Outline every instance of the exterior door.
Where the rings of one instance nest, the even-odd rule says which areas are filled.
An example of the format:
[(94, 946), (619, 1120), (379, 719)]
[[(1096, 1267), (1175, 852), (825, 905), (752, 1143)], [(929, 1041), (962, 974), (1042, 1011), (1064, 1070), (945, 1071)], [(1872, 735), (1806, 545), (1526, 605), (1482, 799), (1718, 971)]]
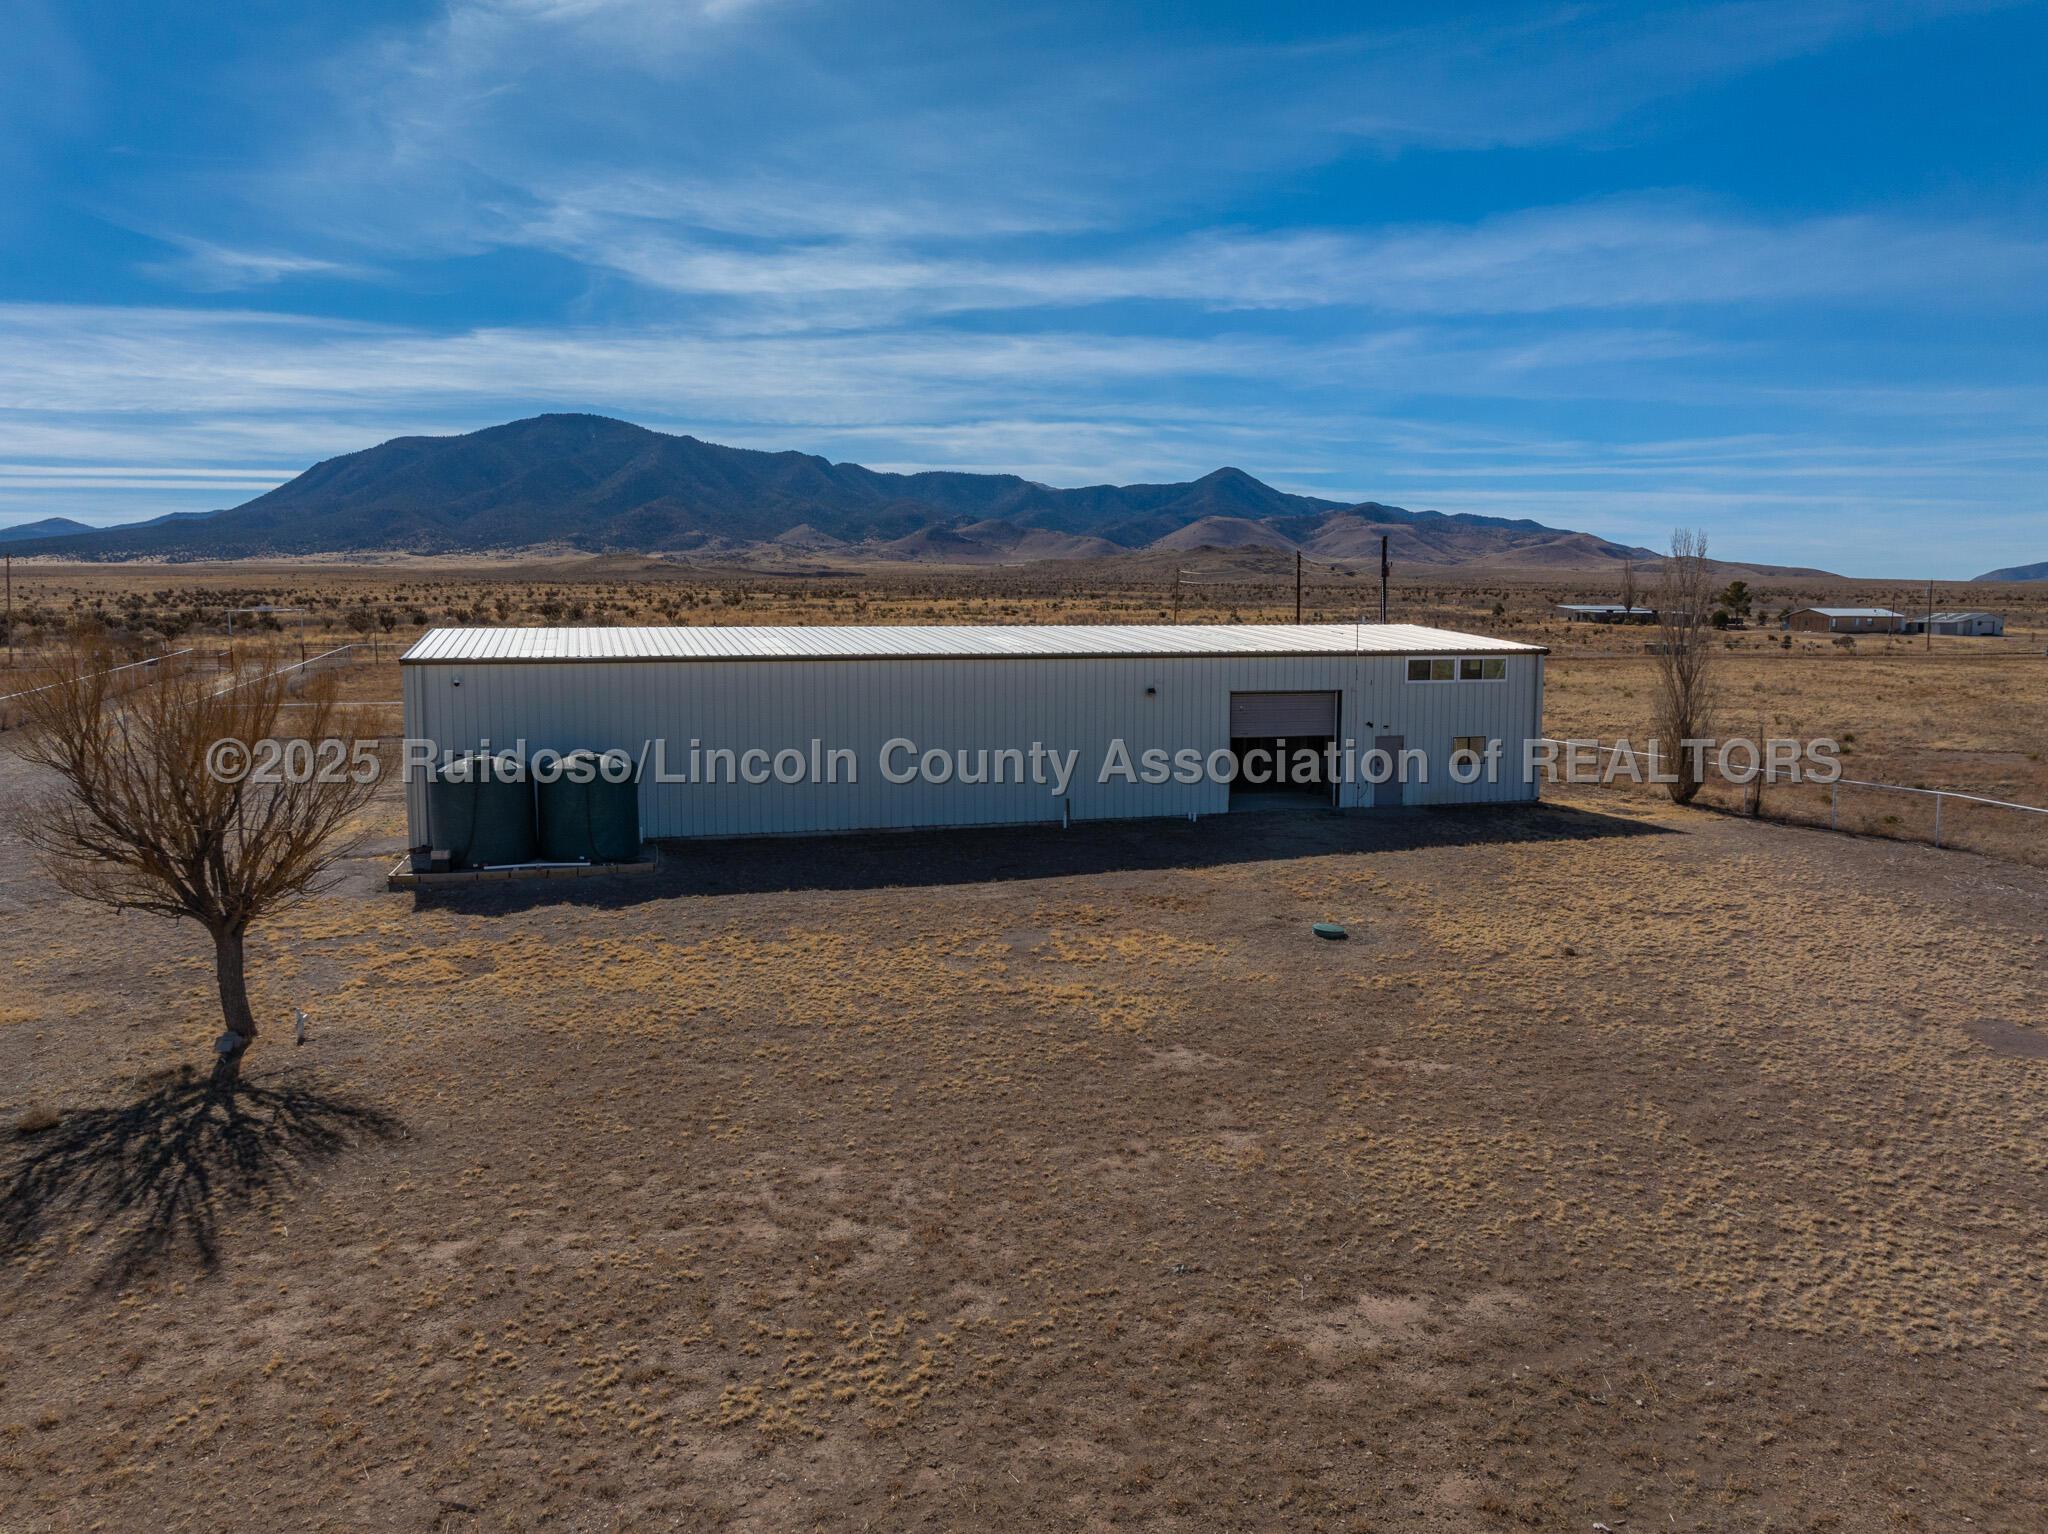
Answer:
[(1339, 737), (1340, 695), (1337, 691), (1301, 691), (1297, 692), (1234, 692), (1229, 695), (1230, 746), (1243, 772), (1231, 783), (1231, 804), (1235, 809), (1300, 801), (1304, 795), (1320, 796), (1325, 803), (1337, 803), (1337, 777), (1320, 754)]
[(1331, 691), (1305, 692), (1231, 693), (1230, 698), (1230, 736), (1234, 739), (1261, 739), (1284, 738), (1294, 741), (1334, 737), (1338, 729), (1338, 693)]
[(1395, 765), (1396, 775), (1388, 780), (1373, 785), (1373, 807), (1395, 806), (1405, 803), (1405, 788), (1398, 771), (1401, 755), (1405, 748), (1405, 735), (1381, 735), (1374, 738), (1374, 749), (1386, 753)]

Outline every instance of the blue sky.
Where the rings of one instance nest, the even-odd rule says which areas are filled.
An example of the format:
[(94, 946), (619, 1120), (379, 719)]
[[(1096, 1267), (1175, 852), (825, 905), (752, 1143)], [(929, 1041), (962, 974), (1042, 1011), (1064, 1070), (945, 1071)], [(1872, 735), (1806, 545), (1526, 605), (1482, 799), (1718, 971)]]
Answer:
[(1228, 462), (1290, 490), (1539, 519), (1655, 546), (1678, 524), (1704, 526), (1718, 554), (1876, 574), (1959, 576), (2048, 556), (2048, 121), (2039, 100), (2048, 6), (1961, 0), (1756, 0), (1714, 5), (875, 4), (820, 0), (472, 0), (275, 7), (15, 0), (0, 69), (0, 523), (59, 514), (97, 523), (240, 502), (321, 458), (405, 433), (459, 431), (549, 409), (594, 410), (734, 444), (799, 448), (879, 466), (1014, 470), (1056, 484), (1189, 478)]

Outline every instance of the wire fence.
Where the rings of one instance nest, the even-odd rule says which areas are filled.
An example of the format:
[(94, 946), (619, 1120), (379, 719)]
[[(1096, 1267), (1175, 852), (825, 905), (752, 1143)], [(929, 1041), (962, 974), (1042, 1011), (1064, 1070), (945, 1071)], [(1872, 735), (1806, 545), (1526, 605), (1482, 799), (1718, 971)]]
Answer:
[(1839, 832), (1927, 843), (1933, 846), (1979, 852), (2048, 867), (2048, 807), (1952, 789), (1843, 778), (1830, 785), (1762, 783), (1754, 796), (1758, 818), (1821, 826)]
[[(276, 669), (239, 679), (220, 689), (218, 695), (228, 693), (266, 677), (287, 676), (287, 690), (296, 692), (303, 680), (320, 672), (353, 663), (365, 645), (351, 642)], [(109, 668), (85, 675), (124, 678), (115, 688), (116, 696), (130, 685), (139, 685), (158, 668), (176, 661), (182, 668), (205, 663), (210, 654), (197, 647), (189, 647)], [(45, 669), (40, 674), (51, 676), (51, 680), (0, 696), (0, 732), (17, 728), (26, 720), (27, 700), (62, 684), (67, 678)], [(233, 665), (233, 652), (224, 651), (210, 658), (224, 670)]]
[[(25, 700), (62, 684), (67, 679), (60, 676), (38, 685), (0, 696), (0, 731), (15, 728), (22, 722), (26, 707)], [(132, 676), (137, 684), (157, 667), (195, 655), (197, 651), (189, 647), (87, 674), (87, 676)]]
[(230, 684), (215, 695), (222, 695), (266, 678), (289, 676), (293, 679), (287, 684), (288, 690), (295, 690), (305, 679), (322, 671), (353, 662), (353, 652), (366, 647), (355, 643), (348, 643), (279, 668), (275, 671), (253, 675)]
[[(1958, 790), (1844, 777), (1826, 785), (1767, 772), (1744, 784), (1721, 775), (1711, 764), (1698, 801), (1711, 808), (1773, 822), (1981, 853), (2048, 867), (2048, 807)], [(1611, 791), (1664, 794), (1662, 786), (1625, 780), (1587, 785)], [(1616, 748), (1588, 742), (1557, 742), (1614, 755)]]

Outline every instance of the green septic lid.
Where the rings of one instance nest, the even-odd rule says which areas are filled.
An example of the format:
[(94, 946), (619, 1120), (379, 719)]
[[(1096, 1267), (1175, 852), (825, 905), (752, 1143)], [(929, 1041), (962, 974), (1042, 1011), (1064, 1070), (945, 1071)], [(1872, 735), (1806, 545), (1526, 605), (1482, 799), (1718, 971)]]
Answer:
[(1330, 922), (1320, 922), (1313, 925), (1312, 931), (1319, 937), (1332, 940), (1341, 940), (1349, 937), (1346, 928), (1339, 924)]

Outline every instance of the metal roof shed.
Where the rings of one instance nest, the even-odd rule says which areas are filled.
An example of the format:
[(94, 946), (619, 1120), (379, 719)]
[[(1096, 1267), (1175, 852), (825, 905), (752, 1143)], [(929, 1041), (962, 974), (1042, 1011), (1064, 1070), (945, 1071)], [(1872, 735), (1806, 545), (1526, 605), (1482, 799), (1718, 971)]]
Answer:
[[(743, 835), (1218, 813), (1239, 805), (1245, 788), (1206, 769), (1214, 756), (1245, 747), (1236, 729), (1309, 726), (1314, 749), (1325, 742), (1360, 755), (1385, 742), (1418, 755), (1426, 781), (1375, 785), (1355, 769), (1323, 785), (1333, 807), (1530, 800), (1537, 792), (1523, 765), (1523, 742), (1541, 734), (1542, 647), (1414, 625), (1319, 625), (531, 628), (453, 628), (430, 630), (403, 656), (406, 737), (441, 756), (480, 749), (544, 752), (622, 748), (640, 763), (641, 821), (649, 836)], [(1447, 771), (1453, 751), (1501, 743), (1493, 778), (1456, 783)], [(1191, 752), (1206, 768), (1194, 781), (1145, 781), (1147, 751), (1183, 764)], [(423, 773), (407, 773), (411, 844), (428, 845)]]

